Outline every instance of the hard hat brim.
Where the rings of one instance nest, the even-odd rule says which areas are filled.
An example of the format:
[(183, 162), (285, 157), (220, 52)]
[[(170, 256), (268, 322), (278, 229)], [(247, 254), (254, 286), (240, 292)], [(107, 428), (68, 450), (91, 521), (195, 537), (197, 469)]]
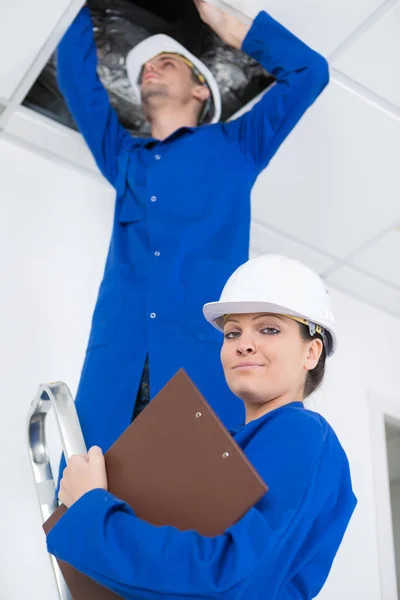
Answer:
[(141, 93), (138, 81), (144, 64), (161, 53), (176, 53), (181, 55), (188, 59), (204, 77), (212, 95), (214, 109), (214, 113), (211, 122), (216, 123), (220, 121), (222, 110), (221, 94), (216, 79), (206, 65), (190, 52), (182, 45), (171, 37), (164, 34), (157, 34), (146, 39), (134, 47), (128, 54), (126, 60), (126, 68), (129, 81), (134, 91), (138, 102), (141, 102)]
[[(203, 306), (203, 313), (205, 318), (213, 327), (222, 332), (224, 331), (223, 317), (228, 314), (243, 314), (264, 313), (279, 314), (303, 318), (306, 316), (281, 305), (264, 302), (256, 302), (252, 301), (246, 302), (242, 301), (240, 302), (218, 302), (208, 303)], [(330, 327), (319, 319), (315, 321), (310, 314), (306, 319), (314, 323), (322, 326), (328, 335), (329, 339), (329, 347), (325, 349), (329, 357), (335, 352), (337, 344), (336, 332)]]

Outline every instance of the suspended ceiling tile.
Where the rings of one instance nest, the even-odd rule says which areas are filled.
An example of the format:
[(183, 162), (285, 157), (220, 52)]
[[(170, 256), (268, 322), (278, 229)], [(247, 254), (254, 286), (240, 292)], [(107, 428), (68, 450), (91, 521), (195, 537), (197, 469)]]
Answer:
[(280, 254), (300, 261), (304, 263), (321, 274), (334, 265), (331, 259), (309, 249), (302, 245), (287, 239), (280, 235), (267, 229), (266, 227), (253, 222), (251, 229), (251, 248), (253, 255), (268, 254), (266, 253), (276, 254)]
[(343, 291), (351, 294), (359, 299), (395, 316), (400, 318), (400, 291), (382, 283), (377, 280), (350, 267), (343, 267), (327, 279), (327, 283)]
[(400, 46), (400, 4), (397, 4), (367, 32), (360, 38), (358, 42), (335, 62), (334, 66), (347, 75), (400, 108), (400, 79), (397, 75), (399, 68)]
[(86, 169), (92, 173), (100, 176), (97, 166), (89, 150), (80, 134), (54, 121), (26, 108), (21, 106), (14, 114), (5, 128), (5, 132), (9, 135), (27, 144), (37, 148), (56, 157), (66, 160), (72, 164), (82, 169)]
[(336, 258), (343, 258), (395, 223), (400, 215), (399, 193), (400, 187), (400, 170), (397, 165), (400, 154), (400, 122), (365, 101), (361, 97), (332, 82), (323, 95), (308, 112), (283, 145), (264, 173), (260, 176), (253, 192), (253, 215), (257, 222), (263, 223), (287, 236)]
[(41, 0), (41, 2), (33, 2), (29, 0), (6, 0), (0, 3), (0, 54), (2, 58), (0, 62), (0, 96), (10, 99), (12, 95), (50, 36), (55, 29), (64, 12), (74, 0)]
[[(394, 230), (385, 235), (380, 241), (373, 245), (357, 257), (352, 262), (353, 265), (362, 269), (382, 280), (390, 284), (395, 285), (400, 289), (400, 229)], [(398, 188), (398, 194), (400, 198), (400, 189)]]
[(326, 0), (287, 0), (283, 2), (279, 0), (227, 0), (230, 5), (253, 18), (261, 10), (265, 10), (300, 37), (307, 43), (325, 55), (329, 55), (341, 44), (377, 9), (382, 5), (382, 0)]

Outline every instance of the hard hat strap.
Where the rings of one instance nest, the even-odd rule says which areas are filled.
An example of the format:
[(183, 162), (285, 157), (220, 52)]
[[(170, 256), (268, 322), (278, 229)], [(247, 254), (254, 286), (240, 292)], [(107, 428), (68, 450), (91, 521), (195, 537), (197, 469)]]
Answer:
[(310, 334), (313, 337), (316, 333), (324, 337), (324, 331), (322, 327), (321, 326), (309, 321), (306, 319), (300, 317), (296, 317), (291, 315), (281, 315), (296, 321), (307, 326), (308, 326)]
[[(302, 324), (308, 326), (310, 334), (312, 337), (316, 334), (321, 335), (325, 340), (325, 334), (324, 330), (321, 326), (314, 323), (304, 318), (292, 316), (293, 315), (281, 314), (286, 317)], [(224, 324), (230, 315), (228, 314), (223, 316)]]

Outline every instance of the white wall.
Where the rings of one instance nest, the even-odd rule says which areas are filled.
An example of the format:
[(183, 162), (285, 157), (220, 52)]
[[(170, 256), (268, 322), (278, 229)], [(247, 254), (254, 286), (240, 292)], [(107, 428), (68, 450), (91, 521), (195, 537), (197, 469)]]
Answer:
[(400, 480), (391, 485), (391, 496), (392, 516), (393, 522), (394, 540), (396, 560), (397, 572), (397, 583), (399, 591), (400, 589)]
[(46, 554), (38, 507), (29, 463), (26, 436), (26, 420), (28, 407), (40, 383), (58, 380), (66, 381), (75, 393), (87, 338), (90, 318), (101, 276), (111, 230), (113, 194), (108, 186), (11, 144), (0, 140), (0, 387), (0, 472), (1, 476), (0, 511), (0, 599), (5, 600), (55, 600), (56, 595)]
[[(76, 391), (92, 311), (108, 244), (113, 206), (113, 191), (105, 184), (5, 141), (0, 141), (0, 273), (1, 277), (0, 312), (0, 414), (0, 471), (2, 478), (0, 501), (0, 597), (5, 600), (55, 600), (55, 591), (48, 562), (28, 459), (25, 435), (26, 416), (31, 399), (41, 381), (65, 380)], [(323, 600), (376, 600), (380, 598), (372, 474), (370, 462), (371, 449), (368, 424), (367, 390), (374, 390), (383, 395), (400, 400), (400, 321), (334, 290), (332, 294), (340, 327), (340, 344), (338, 353), (331, 361), (326, 384), (312, 404), (330, 420), (348, 453), (359, 504), (327, 585), (322, 595)]]
[(338, 352), (331, 361), (326, 382), (315, 403), (315, 408), (324, 414), (335, 428), (348, 454), (350, 462), (355, 490), (359, 503), (333, 570), (331, 578), (322, 594), (323, 600), (339, 598), (346, 600), (378, 600), (380, 596), (379, 571), (375, 514), (374, 485), (371, 458), (371, 444), (367, 392), (374, 391), (383, 396), (400, 400), (400, 372), (398, 367), (400, 359), (400, 349), (398, 343), (400, 332), (400, 321), (332, 289), (332, 296), (340, 330), (340, 344)]

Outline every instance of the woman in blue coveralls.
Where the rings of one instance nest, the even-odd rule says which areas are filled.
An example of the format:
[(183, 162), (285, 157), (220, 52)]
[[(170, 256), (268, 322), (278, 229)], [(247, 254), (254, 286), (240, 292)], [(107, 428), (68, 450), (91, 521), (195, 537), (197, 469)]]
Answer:
[(305, 408), (302, 401), (322, 383), (326, 358), (336, 350), (335, 324), (327, 291), (319, 276), (301, 263), (277, 255), (266, 255), (249, 261), (237, 269), (225, 286), (220, 301), (204, 306), (206, 320), (225, 333), (221, 356), (227, 383), (233, 393), (243, 400), (247, 421), (232, 434), (270, 488), (261, 501), (223, 534), (212, 538), (204, 537), (193, 531), (182, 532), (172, 527), (157, 527), (137, 518), (130, 507), (108, 492), (104, 460), (99, 448), (91, 448), (89, 455), (72, 457), (61, 483), (60, 499), (69, 509), (47, 537), (48, 551), (127, 599), (164, 599), (289, 600), (314, 598), (323, 586), (356, 504), (346, 456), (333, 430), (322, 416)]
[[(145, 139), (133, 138), (120, 124), (96, 72), (97, 57), (89, 8), (82, 9), (60, 43), (58, 51), (58, 81), (68, 106), (100, 169), (117, 193), (113, 232), (103, 280), (101, 284), (76, 403), (87, 446), (99, 445), (105, 452), (125, 429), (131, 420), (180, 368), (185, 369), (227, 427), (235, 427), (243, 417), (242, 404), (227, 390), (218, 356), (222, 335), (202, 321), (201, 309), (207, 299), (219, 296), (230, 273), (248, 259), (250, 223), (250, 194), (254, 182), (304, 113), (328, 83), (329, 75), (327, 61), (263, 11), (249, 27), (202, 0), (195, 0), (201, 16), (227, 44), (244, 51), (262, 64), (276, 79), (276, 83), (250, 111), (229, 123), (218, 123), (221, 99), (215, 80), (207, 68), (184, 48), (166, 36), (151, 37), (132, 49), (126, 62), (131, 84), (140, 93), (144, 111), (151, 123), (152, 137)], [(165, 353), (164, 342), (168, 338), (169, 351)], [(147, 356), (149, 369), (144, 369)]]

